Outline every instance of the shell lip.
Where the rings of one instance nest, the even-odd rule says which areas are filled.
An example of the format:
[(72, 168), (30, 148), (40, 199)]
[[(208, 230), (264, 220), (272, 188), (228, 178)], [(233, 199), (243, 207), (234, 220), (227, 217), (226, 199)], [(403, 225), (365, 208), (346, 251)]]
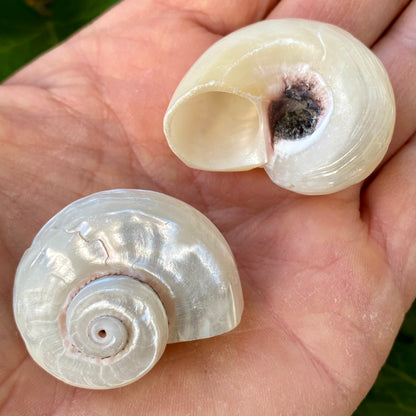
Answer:
[(195, 169), (220, 172), (249, 170), (267, 164), (268, 150), (263, 138), (264, 122), (261, 109), (262, 105), (261, 98), (252, 95), (238, 89), (230, 87), (221, 82), (209, 82), (196, 86), (177, 99), (173, 98), (164, 118), (164, 132), (169, 145), (174, 154), (188, 166)]
[[(277, 155), (294, 154), (306, 148), (317, 139), (327, 123), (333, 108), (332, 93), (320, 76), (306, 64), (287, 65), (279, 64), (279, 72), (282, 76), (266, 97), (258, 96), (218, 81), (212, 81), (196, 85), (184, 94), (173, 98), (164, 118), (164, 132), (168, 143), (173, 153), (189, 167), (201, 170), (221, 172), (250, 170), (259, 167), (265, 168), (273, 165)], [(314, 130), (307, 136), (293, 140), (282, 138), (274, 140), (270, 117), (270, 107), (273, 102), (277, 103), (285, 98), (285, 88), (293, 89), (302, 84), (307, 85), (311, 95), (319, 102), (320, 110)]]

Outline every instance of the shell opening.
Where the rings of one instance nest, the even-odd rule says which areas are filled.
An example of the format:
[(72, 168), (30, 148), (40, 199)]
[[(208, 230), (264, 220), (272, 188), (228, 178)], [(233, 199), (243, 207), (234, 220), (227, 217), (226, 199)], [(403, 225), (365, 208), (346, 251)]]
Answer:
[(265, 162), (266, 158), (265, 145), (259, 146), (260, 136), (260, 127), (261, 119), (256, 104), (249, 99), (233, 93), (220, 91), (205, 91), (200, 93), (189, 95), (171, 113), (170, 128), (171, 146), (174, 152), (180, 155), (181, 159), (188, 165), (195, 168), (216, 171), (231, 171), (237, 168), (250, 169)]

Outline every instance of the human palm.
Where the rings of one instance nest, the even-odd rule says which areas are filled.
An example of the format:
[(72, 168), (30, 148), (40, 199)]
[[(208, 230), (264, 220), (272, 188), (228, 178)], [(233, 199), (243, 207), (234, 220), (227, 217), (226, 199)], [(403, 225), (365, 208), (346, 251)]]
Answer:
[[(410, 167), (415, 164), (415, 85), (409, 85), (408, 73), (416, 69), (412, 51), (415, 43), (414, 2), (382, 0), (338, 2), (334, 1), (237, 1), (124, 1), (82, 32), (15, 75), (0, 88), (0, 101), (1, 277), (0, 405), (4, 414), (350, 414), (369, 390), (392, 345), (404, 315), (415, 297), (414, 262), (415, 221), (412, 213), (415, 183)], [(156, 190), (183, 199), (207, 215), (223, 233), (234, 252), (242, 281), (245, 303), (242, 322), (236, 330), (216, 338), (167, 346), (164, 356), (150, 373), (128, 387), (106, 391), (89, 391), (65, 385), (43, 371), (29, 357), (13, 321), (11, 302), (14, 271), (21, 255), (43, 223), (72, 200), (97, 191), (112, 188), (136, 188)], [(162, 119), (170, 97), (183, 74), (207, 47), (226, 33), (265, 17), (301, 17), (327, 21), (344, 27), (373, 48), (388, 69), (396, 95), (398, 115), (394, 138), (383, 166), (362, 189), (360, 184), (332, 195), (311, 197), (299, 195), (277, 188), (261, 170), (241, 173), (215, 173), (195, 171), (183, 165), (170, 151), (163, 136)], [(385, 31), (402, 10), (402, 15), (389, 30)], [(400, 65), (393, 60), (399, 55)]]

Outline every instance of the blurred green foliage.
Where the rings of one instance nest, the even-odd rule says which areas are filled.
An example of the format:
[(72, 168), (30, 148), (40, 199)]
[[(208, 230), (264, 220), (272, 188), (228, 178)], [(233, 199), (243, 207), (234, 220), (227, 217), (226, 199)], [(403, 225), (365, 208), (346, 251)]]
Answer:
[(3, 80), (13, 72), (40, 54), (63, 40), (117, 2), (112, 0), (0, 0), (0, 81)]
[[(16, 70), (46, 50), (54, 46), (88, 23), (118, 1), (113, 0), (0, 0), (0, 80), (4, 79)], [(373, 388), (353, 416), (416, 416), (416, 305), (414, 305), (408, 314), (390, 355)]]

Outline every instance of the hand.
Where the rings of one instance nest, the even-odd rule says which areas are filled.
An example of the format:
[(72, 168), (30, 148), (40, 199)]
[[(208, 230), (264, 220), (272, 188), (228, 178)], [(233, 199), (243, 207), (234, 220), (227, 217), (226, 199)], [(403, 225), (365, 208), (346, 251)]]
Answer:
[[(415, 194), (415, 86), (409, 75), (415, 71), (415, 3), (401, 0), (338, 1), (328, 0), (245, 1), (126, 0), (81, 32), (10, 78), (0, 89), (0, 189), (1, 339), (0, 395), (1, 411), (6, 414), (332, 414), (350, 414), (368, 392), (389, 352), (402, 321), (415, 296), (415, 220), (413, 211)], [(12, 291), (15, 268), (23, 252), (45, 221), (74, 199), (109, 188), (139, 188), (160, 191), (186, 201), (207, 215), (222, 230), (237, 259), (246, 300), (242, 324), (229, 334), (202, 341), (169, 345), (162, 359), (150, 373), (137, 382), (121, 389), (100, 392), (78, 389), (59, 382), (36, 365), (28, 355), (14, 324), (12, 309)], [(162, 119), (172, 93), (184, 73), (211, 44), (229, 32), (263, 18), (300, 17), (326, 21), (341, 26), (373, 48), (389, 72), (396, 95), (398, 115), (394, 137), (384, 164), (363, 188), (359, 185), (333, 195), (313, 197), (292, 194), (273, 185), (262, 170), (240, 173), (215, 173), (195, 171), (183, 165), (170, 151), (163, 136)]]

